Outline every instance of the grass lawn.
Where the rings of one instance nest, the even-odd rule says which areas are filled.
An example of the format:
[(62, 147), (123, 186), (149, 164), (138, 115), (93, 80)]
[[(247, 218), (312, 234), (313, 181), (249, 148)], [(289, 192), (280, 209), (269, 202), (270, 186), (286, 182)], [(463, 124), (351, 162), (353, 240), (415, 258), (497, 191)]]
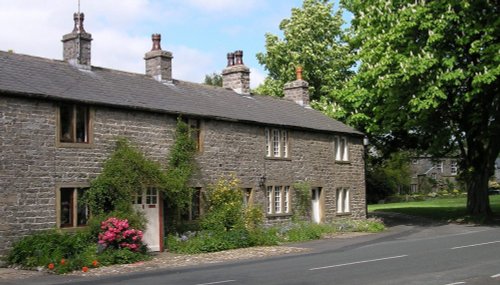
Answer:
[[(431, 199), (424, 201), (381, 204), (368, 205), (368, 211), (371, 212), (377, 211), (394, 212), (423, 217), (436, 220), (445, 221), (453, 220), (451, 221), (463, 220), (467, 221), (471, 220), (476, 221), (467, 215), (466, 214), (466, 198), (462, 197), (458, 198), (441, 198)], [(491, 209), (497, 217), (500, 216), (500, 195), (489, 196)]]

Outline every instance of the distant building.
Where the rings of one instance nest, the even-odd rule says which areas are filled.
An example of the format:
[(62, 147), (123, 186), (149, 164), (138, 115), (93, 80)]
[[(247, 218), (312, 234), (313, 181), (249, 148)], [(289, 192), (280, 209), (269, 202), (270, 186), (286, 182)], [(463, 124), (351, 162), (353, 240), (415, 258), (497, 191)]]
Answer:
[(458, 160), (455, 158), (441, 158), (421, 157), (411, 158), (410, 167), (411, 176), (410, 191), (411, 193), (424, 192), (424, 193), (443, 189), (448, 190), (448, 188), (456, 183), (456, 177), (458, 174)]

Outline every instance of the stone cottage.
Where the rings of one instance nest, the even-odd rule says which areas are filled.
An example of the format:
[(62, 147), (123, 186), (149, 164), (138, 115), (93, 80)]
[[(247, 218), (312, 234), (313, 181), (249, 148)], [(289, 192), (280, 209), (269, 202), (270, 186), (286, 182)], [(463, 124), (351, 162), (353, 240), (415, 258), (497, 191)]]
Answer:
[[(14, 241), (34, 231), (55, 228), (65, 230), (85, 226), (89, 214), (78, 200), (94, 178), (100, 173), (103, 163), (113, 150), (117, 137), (125, 137), (140, 147), (147, 157), (164, 165), (172, 143), (177, 119), (179, 114), (197, 129), (198, 152), (195, 159), (200, 172), (191, 185), (200, 191), (223, 175), (234, 174), (240, 181), (247, 202), (261, 207), (269, 223), (290, 219), (294, 208), (294, 182), (306, 181), (311, 185), (312, 209), (311, 219), (317, 222), (326, 222), (341, 217), (364, 218), (366, 214), (363, 134), (310, 108), (307, 83), (299, 77), (285, 86), (285, 99), (250, 94), (249, 69), (244, 65), (242, 51), (227, 54), (228, 65), (223, 71), (224, 88), (182, 81), (172, 78), (172, 53), (160, 49), (160, 35), (153, 35), (153, 47), (145, 56), (145, 74), (123, 72), (91, 65), (91, 35), (85, 31), (83, 24), (84, 14), (74, 13), (74, 30), (63, 37), (63, 60), (54, 60), (0, 51), (0, 255), (4, 254)], [(168, 216), (156, 189), (144, 189), (143, 198), (136, 200), (137, 207), (144, 210), (149, 219), (146, 241), (153, 250), (162, 250), (163, 217)], [(194, 201), (189, 218), (195, 219), (200, 215), (199, 201)]]
[(423, 193), (434, 192), (440, 190), (450, 190), (450, 188), (458, 188), (457, 182), (458, 168), (458, 159), (453, 157), (431, 158), (433, 157), (416, 157), (411, 159), (410, 170), (411, 175), (410, 192), (415, 193), (419, 192)]

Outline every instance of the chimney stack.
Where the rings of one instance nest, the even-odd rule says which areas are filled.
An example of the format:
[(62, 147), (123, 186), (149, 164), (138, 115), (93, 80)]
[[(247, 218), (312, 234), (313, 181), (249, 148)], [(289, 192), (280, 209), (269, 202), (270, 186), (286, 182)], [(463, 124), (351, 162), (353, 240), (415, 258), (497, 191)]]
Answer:
[(152, 39), (153, 45), (151, 50), (145, 54), (146, 74), (152, 77), (156, 80), (162, 82), (172, 82), (172, 59), (173, 57), (171, 52), (161, 50), (161, 44), (160, 46), (161, 38), (161, 34), (153, 34)]
[(292, 101), (306, 108), (310, 108), (309, 103), (310, 98), (309, 97), (308, 87), (308, 83), (302, 79), (302, 67), (296, 67), (296, 80), (291, 82), (286, 83), (284, 86), (284, 99)]
[(84, 13), (74, 13), (74, 28), (72, 32), (63, 36), (62, 43), (63, 41), (63, 59), (68, 62), (72, 64), (78, 65), (81, 67), (86, 67), (90, 68), (91, 64), (91, 43), (92, 39), (91, 34), (87, 33), (84, 29), (83, 25), (84, 17)]
[(243, 60), (243, 51), (238, 50), (233, 53), (228, 53), (227, 55), (228, 63), (226, 68), (222, 72), (223, 88), (227, 88), (231, 89), (240, 94), (250, 94), (250, 72), (249, 68), (244, 65)]

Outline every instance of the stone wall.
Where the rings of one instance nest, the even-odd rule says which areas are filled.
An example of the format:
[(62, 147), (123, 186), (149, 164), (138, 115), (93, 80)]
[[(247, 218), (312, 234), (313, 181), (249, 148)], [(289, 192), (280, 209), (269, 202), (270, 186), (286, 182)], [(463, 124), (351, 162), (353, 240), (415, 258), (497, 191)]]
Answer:
[[(0, 103), (0, 256), (4, 254), (14, 241), (37, 230), (49, 229), (56, 227), (56, 187), (86, 185), (100, 173), (103, 163), (113, 150), (117, 137), (125, 137), (140, 147), (146, 156), (165, 165), (169, 150), (174, 140), (176, 116), (93, 106), (93, 137), (91, 145), (62, 147), (56, 143), (56, 117), (57, 103), (48, 101), (31, 99), (22, 99), (1, 95)], [(365, 195), (363, 149), (362, 138), (351, 138), (350, 143), (350, 162), (334, 162), (333, 135), (289, 129), (289, 149), (290, 155), (288, 159), (270, 159), (265, 157), (265, 127), (234, 122), (206, 120), (201, 123), (203, 142), (202, 151), (197, 154), (198, 172), (193, 179), (193, 186), (205, 188), (222, 176), (235, 174), (244, 188), (252, 188), (254, 192), (254, 202), (265, 210), (265, 187), (259, 187), (259, 178), (265, 175), (267, 185), (291, 185), (298, 181), (308, 181), (312, 187), (322, 187), (324, 195), (325, 221), (331, 220), (337, 217), (335, 205), (335, 190), (339, 187), (348, 187), (351, 191), (351, 209), (349, 217), (365, 218)], [(289, 219), (290, 215), (268, 217), (269, 221)]]

